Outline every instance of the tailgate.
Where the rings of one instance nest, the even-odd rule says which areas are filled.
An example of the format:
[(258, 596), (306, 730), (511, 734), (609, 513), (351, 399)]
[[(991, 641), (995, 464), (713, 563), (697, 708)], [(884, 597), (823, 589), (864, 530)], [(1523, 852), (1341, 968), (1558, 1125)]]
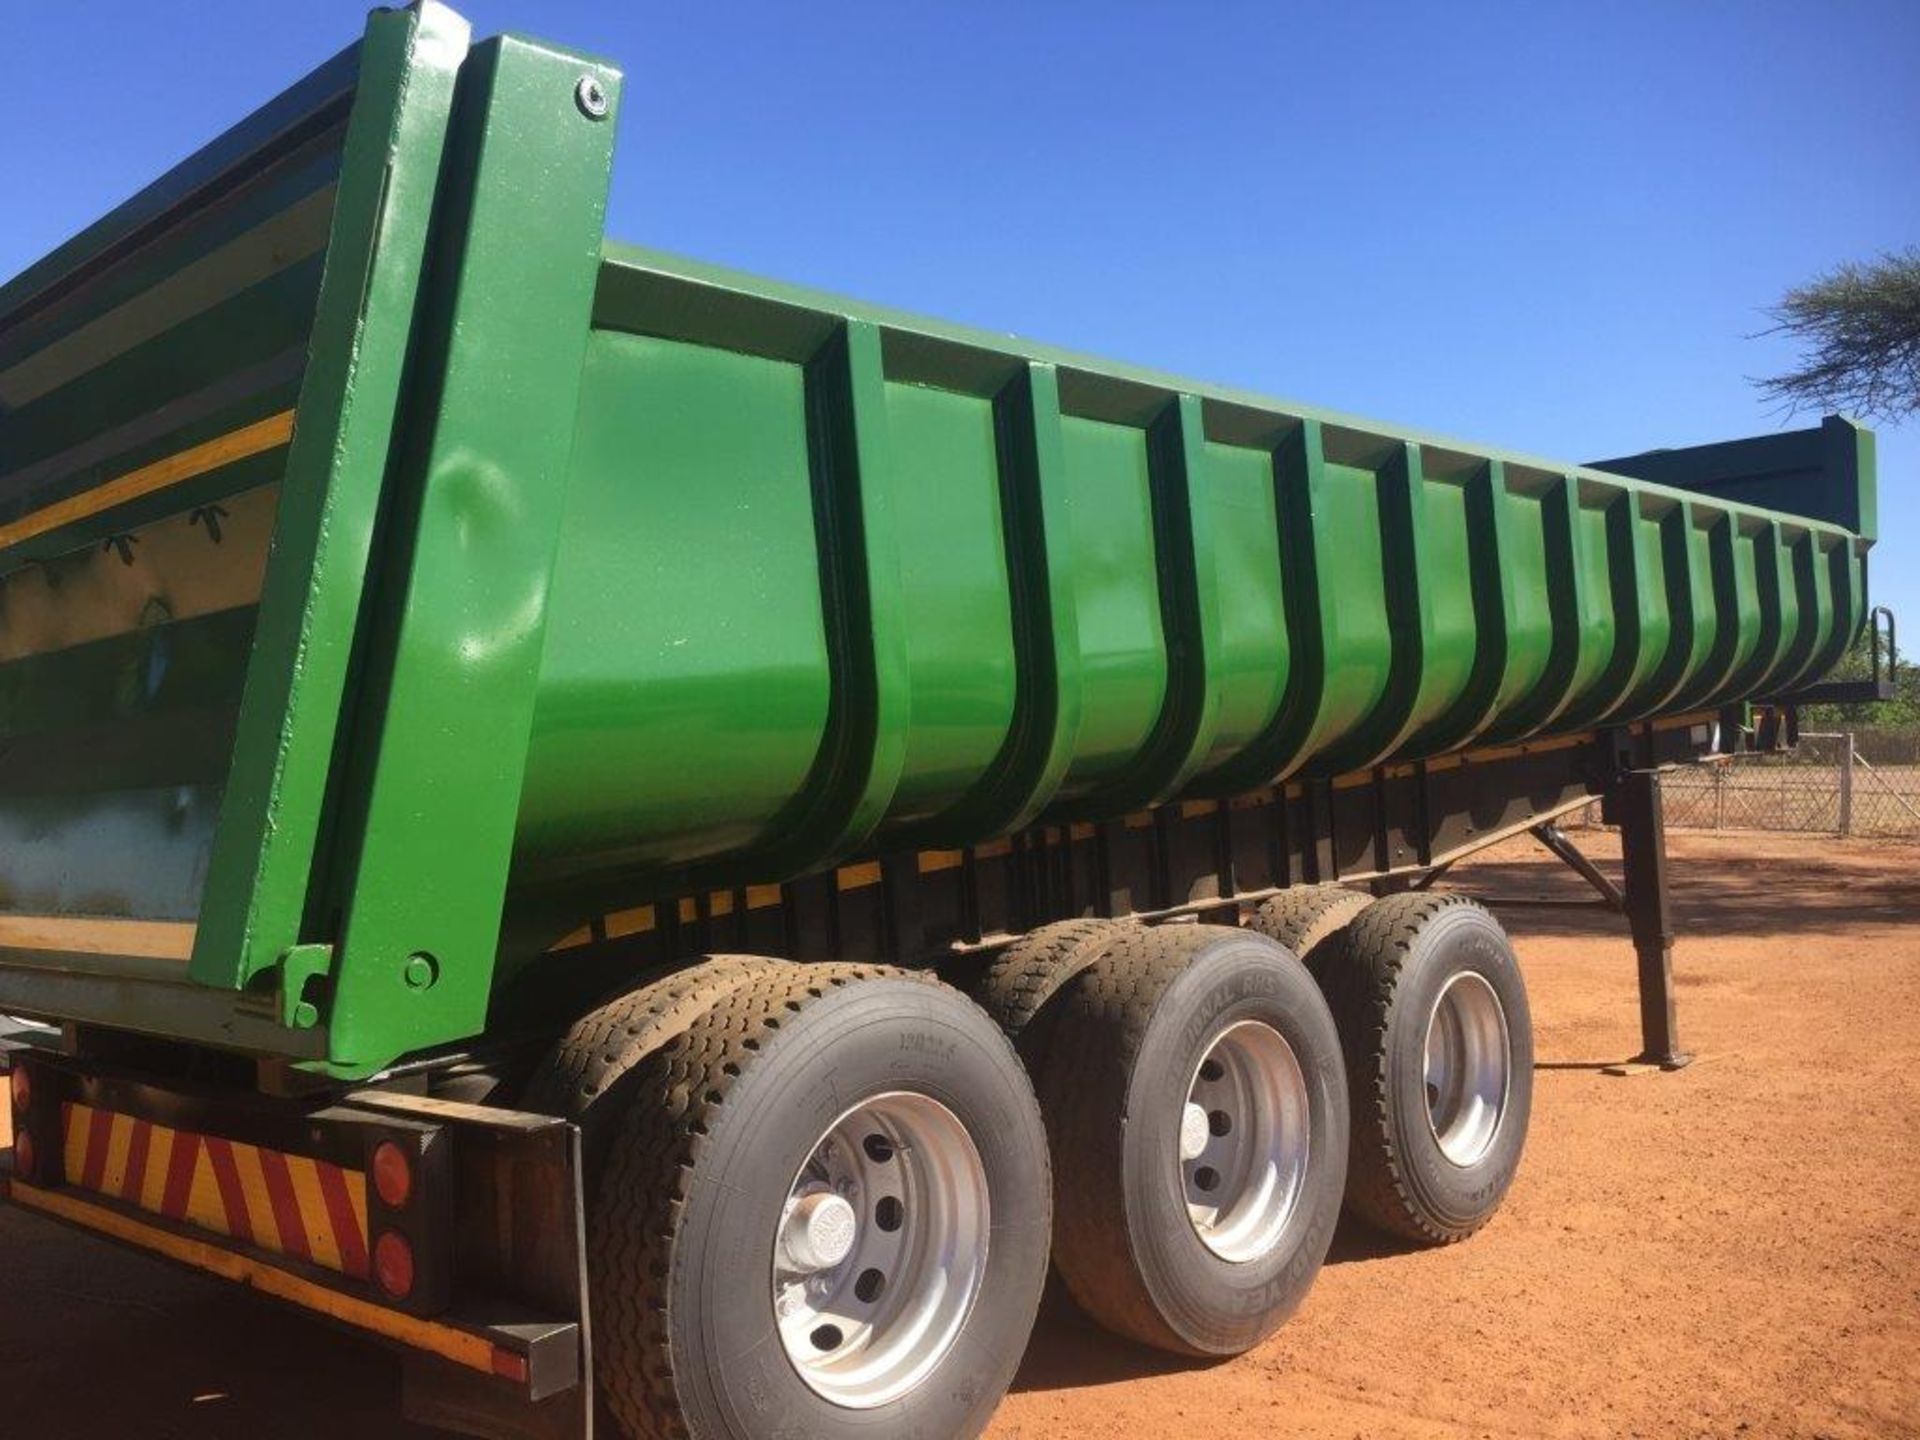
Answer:
[(326, 781), (358, 638), (359, 615), (452, 92), (467, 30), (450, 12), (431, 6), (373, 16), (365, 38), (0, 291), (0, 1009), (284, 1049), (271, 1002), (256, 1015), (235, 993), (297, 943), (308, 906)]

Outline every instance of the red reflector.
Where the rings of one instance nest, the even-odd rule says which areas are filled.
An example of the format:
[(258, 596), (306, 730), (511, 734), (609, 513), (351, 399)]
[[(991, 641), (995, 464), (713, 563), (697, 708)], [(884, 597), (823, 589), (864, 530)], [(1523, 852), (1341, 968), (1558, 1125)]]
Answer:
[(37, 1164), (36, 1148), (31, 1133), (21, 1132), (14, 1137), (14, 1169), (21, 1179), (32, 1183), (36, 1178)]
[(495, 1345), (492, 1350), (492, 1370), (495, 1375), (518, 1384), (528, 1383), (530, 1373), (528, 1356)]
[(10, 1084), (12, 1103), (18, 1111), (25, 1112), (30, 1108), (32, 1087), (28, 1071), (16, 1065), (11, 1071)]
[(401, 1301), (410, 1295), (415, 1283), (415, 1263), (411, 1246), (405, 1237), (394, 1231), (388, 1231), (381, 1234), (375, 1244), (373, 1258), (373, 1271), (380, 1288), (391, 1298)]
[(393, 1141), (380, 1141), (373, 1151), (371, 1166), (375, 1189), (383, 1204), (394, 1210), (404, 1209), (412, 1197), (413, 1187), (413, 1171), (412, 1162), (406, 1151)]

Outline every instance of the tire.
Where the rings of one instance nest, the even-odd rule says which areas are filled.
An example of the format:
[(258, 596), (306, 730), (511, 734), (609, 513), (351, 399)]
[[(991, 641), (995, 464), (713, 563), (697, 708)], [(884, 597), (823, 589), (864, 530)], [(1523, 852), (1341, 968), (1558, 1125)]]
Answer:
[(1372, 896), (1337, 884), (1318, 884), (1288, 889), (1262, 902), (1248, 919), (1246, 927), (1269, 937), (1300, 958), (1318, 981), (1346, 926), (1372, 903)]
[(1072, 919), (1046, 925), (1026, 934), (1000, 952), (973, 990), (974, 999), (1003, 1030), (1034, 1074), (1036, 1060), (1045, 1054), (1062, 995), (1072, 980), (1097, 960), (1126, 929), (1121, 922), (1099, 919)]
[[(1473, 1234), (1493, 1216), (1513, 1181), (1525, 1144), (1531, 1102), (1533, 1047), (1525, 985), (1512, 948), (1498, 921), (1483, 907), (1463, 897), (1405, 893), (1377, 900), (1352, 923), (1324, 983), (1347, 1056), (1353, 1120), (1347, 1187), (1348, 1210), (1383, 1231), (1425, 1245), (1453, 1243)], [(1505, 1036), (1504, 1067), (1498, 1107), (1474, 1100), (1449, 1077), (1474, 1071), (1448, 1039), (1468, 1033)], [(1430, 1028), (1438, 1022), (1438, 1049), (1457, 1060), (1430, 1098), (1426, 1051)], [(1457, 1022), (1449, 1027), (1437, 1008), (1444, 994)], [(1497, 1003), (1497, 1015), (1485, 1005), (1488, 995)]]
[[(1055, 1161), (1055, 1263), (1071, 1295), (1092, 1318), (1121, 1335), (1176, 1354), (1215, 1356), (1244, 1352), (1278, 1327), (1297, 1307), (1322, 1265), (1338, 1219), (1347, 1153), (1348, 1100), (1335, 1027), (1319, 991), (1298, 961), (1268, 938), (1230, 927), (1177, 925), (1128, 931), (1073, 984), (1045, 1059), (1041, 1096)], [(1232, 1229), (1204, 1232), (1187, 1203), (1210, 1160), (1183, 1151), (1183, 1118), (1220, 1040), (1229, 1035), (1279, 1038), (1296, 1068), (1285, 1134), (1305, 1150), (1286, 1165), (1291, 1199), (1245, 1253), (1221, 1253)], [(1277, 1075), (1288, 1063), (1277, 1050), (1270, 1055)], [(1215, 1131), (1209, 1145), (1233, 1140)], [(1249, 1118), (1242, 1137), (1258, 1136)]]
[(521, 1097), (521, 1108), (579, 1122), (590, 1175), (598, 1169), (611, 1120), (619, 1114), (619, 1094), (628, 1076), (644, 1060), (701, 1018), (720, 998), (758, 972), (787, 962), (749, 955), (719, 955), (700, 958), (655, 981), (612, 998), (575, 1022), (543, 1061)]
[[(1033, 1322), (1047, 1268), (1051, 1188), (1044, 1131), (1027, 1076), (1008, 1042), (966, 997), (933, 980), (895, 970), (834, 964), (766, 967), (723, 992), (703, 1015), (638, 1067), (590, 1214), (589, 1245), (598, 1367), (609, 1408), (630, 1438), (715, 1437), (971, 1436), (983, 1428), (1012, 1379)], [(960, 1127), (975, 1162), (909, 1129), (898, 1151), (874, 1134), (860, 1147), (875, 1166), (919, 1166), (895, 1197), (852, 1188), (846, 1209), (860, 1233), (845, 1264), (867, 1263), (862, 1249), (883, 1232), (902, 1235), (903, 1257), (917, 1245), (916, 1216), (941, 1214), (937, 1178), (924, 1184), (934, 1157), (987, 1196), (986, 1220), (962, 1202), (948, 1210), (979, 1219), (983, 1244), (954, 1244), (939, 1292), (971, 1297), (934, 1331), (952, 1338), (902, 1392), (856, 1407), (805, 1378), (775, 1315), (775, 1280), (796, 1210), (789, 1202), (820, 1139), (875, 1106), (911, 1106), (922, 1121)], [(929, 1294), (901, 1284), (878, 1296)]]

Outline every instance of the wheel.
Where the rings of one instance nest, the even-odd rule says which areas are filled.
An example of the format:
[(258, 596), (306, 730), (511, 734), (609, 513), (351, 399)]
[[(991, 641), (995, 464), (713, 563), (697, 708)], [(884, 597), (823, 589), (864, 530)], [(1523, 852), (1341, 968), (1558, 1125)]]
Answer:
[(1347, 1057), (1354, 1114), (1346, 1202), (1355, 1214), (1383, 1230), (1425, 1244), (1462, 1240), (1486, 1223), (1502, 1202), (1519, 1165), (1530, 1115), (1533, 1050), (1526, 991), (1514, 952), (1501, 926), (1485, 908), (1463, 897), (1407, 893), (1376, 900), (1351, 925), (1325, 983)]
[(1240, 1353), (1277, 1328), (1299, 1304), (1324, 1260), (1339, 1213), (1349, 1130), (1345, 1081), (1334, 1025), (1319, 991), (1297, 959), (1266, 937), (1229, 927), (1174, 925), (1127, 931), (1072, 985), (1045, 1059), (1040, 1093), (1055, 1162), (1055, 1263), (1071, 1294), (1094, 1319), (1122, 1335), (1177, 1353), (1206, 1356)]
[(931, 979), (872, 966), (788, 965), (761, 969), (717, 997), (703, 1015), (637, 1067), (590, 1213), (589, 1246), (598, 1367), (609, 1408), (630, 1437), (970, 1436), (983, 1427), (1012, 1379), (1034, 1319), (1047, 1266), (1051, 1195), (1044, 1130), (1026, 1073), (1008, 1042), (966, 997)]
[(1072, 919), (1046, 925), (1026, 934), (1000, 952), (973, 990), (974, 998), (1012, 1041), (1032, 1072), (1037, 1059), (1045, 1054), (1061, 996), (1071, 981), (1102, 955), (1107, 947), (1128, 929), (1122, 922), (1100, 919)]
[(1344, 927), (1372, 903), (1371, 895), (1336, 884), (1318, 884), (1288, 889), (1262, 902), (1247, 920), (1247, 927), (1271, 938), (1300, 958), (1317, 980)]

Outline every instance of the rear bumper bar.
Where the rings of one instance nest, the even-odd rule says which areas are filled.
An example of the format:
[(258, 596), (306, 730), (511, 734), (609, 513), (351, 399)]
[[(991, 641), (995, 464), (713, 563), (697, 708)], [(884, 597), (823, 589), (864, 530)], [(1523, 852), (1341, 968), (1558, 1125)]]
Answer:
[[(322, 1108), (164, 1089), (125, 1075), (92, 1072), (67, 1057), (34, 1049), (5, 1057), (27, 1074), (25, 1107), (14, 1092), (15, 1151), (0, 1155), (0, 1195), (42, 1216), (250, 1288), (400, 1349), (406, 1357), (406, 1406), (410, 1417), (476, 1434), (578, 1440), (591, 1436), (591, 1381), (578, 1128), (550, 1117), (375, 1090), (356, 1092)], [(373, 1180), (373, 1152), (389, 1145), (409, 1157), (413, 1184), (402, 1205), (388, 1205)], [(412, 1284), (398, 1297), (378, 1256), (404, 1248)]]

